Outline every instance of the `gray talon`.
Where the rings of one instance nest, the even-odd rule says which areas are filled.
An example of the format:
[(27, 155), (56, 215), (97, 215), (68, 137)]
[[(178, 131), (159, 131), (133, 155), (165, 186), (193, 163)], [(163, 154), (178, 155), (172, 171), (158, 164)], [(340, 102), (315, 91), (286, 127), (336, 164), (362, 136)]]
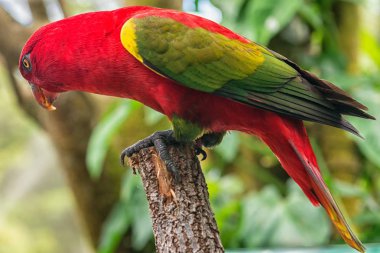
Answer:
[(125, 161), (125, 157), (131, 157), (134, 153), (138, 153), (141, 149), (153, 146), (155, 147), (158, 154), (161, 159), (165, 164), (166, 167), (173, 177), (175, 182), (178, 183), (180, 179), (177, 169), (172, 160), (167, 147), (169, 143), (170, 144), (177, 143), (177, 142), (173, 136), (173, 130), (168, 130), (164, 131), (159, 131), (154, 133), (150, 136), (142, 140), (123, 150), (120, 156), (121, 163), (124, 167)]

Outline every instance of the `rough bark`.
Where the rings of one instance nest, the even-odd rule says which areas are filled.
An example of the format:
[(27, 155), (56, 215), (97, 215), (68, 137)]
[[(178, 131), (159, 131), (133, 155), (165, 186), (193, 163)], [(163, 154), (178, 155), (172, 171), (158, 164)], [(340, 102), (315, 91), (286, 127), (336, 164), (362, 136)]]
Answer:
[(157, 252), (224, 252), (219, 235), (216, 223), (208, 198), (209, 196), (206, 183), (198, 160), (193, 149), (189, 146), (169, 147), (170, 154), (179, 171), (181, 182), (176, 184), (171, 182), (171, 177), (168, 173), (165, 167), (159, 158), (154, 148), (144, 149), (134, 156), (129, 160), (130, 164), (141, 176), (143, 184), (149, 204), (150, 211), (153, 224), (153, 229), (156, 247)]

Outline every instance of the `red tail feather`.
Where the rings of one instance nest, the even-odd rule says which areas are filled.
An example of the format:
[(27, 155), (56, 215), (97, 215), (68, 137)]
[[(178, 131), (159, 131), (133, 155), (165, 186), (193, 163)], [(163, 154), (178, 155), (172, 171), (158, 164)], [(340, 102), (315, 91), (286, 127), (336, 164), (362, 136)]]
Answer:
[(263, 139), (277, 156), (282, 165), (287, 172), (295, 181), (299, 185), (306, 195), (314, 205), (321, 205), (323, 206), (332, 222), (345, 241), (352, 247), (362, 253), (366, 250), (358, 238), (353, 232), (344, 217), (323, 180), (305, 129), (301, 121), (289, 120), (283, 119), (283, 124), (284, 128), (276, 134), (269, 136), (263, 137)]

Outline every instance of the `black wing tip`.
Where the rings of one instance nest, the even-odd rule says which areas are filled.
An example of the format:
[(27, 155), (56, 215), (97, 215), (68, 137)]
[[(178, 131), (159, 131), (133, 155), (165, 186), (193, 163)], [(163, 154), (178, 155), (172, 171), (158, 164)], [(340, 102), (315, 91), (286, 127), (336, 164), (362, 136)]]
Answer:
[(368, 113), (360, 109), (351, 107), (352, 108), (345, 109), (347, 108), (341, 108), (343, 107), (339, 106), (339, 112), (344, 115), (348, 115), (357, 117), (365, 119), (376, 120), (376, 118)]
[(375, 120), (376, 120), (376, 118), (368, 113), (367, 113), (363, 111), (362, 110), (360, 115), (355, 115), (355, 116), (366, 119)]
[(373, 116), (367, 113), (362, 111), (363, 112), (359, 115), (352, 115), (355, 116), (366, 119), (375, 120), (377, 119)]
[(377, 119), (375, 117), (371, 115), (366, 113), (366, 119), (375, 120)]
[(298, 71), (300, 72), (304, 79), (305, 79), (317, 89), (325, 98), (327, 100), (335, 106), (341, 114), (354, 116), (362, 118), (375, 120), (375, 117), (365, 112), (369, 109), (364, 105), (353, 98), (345, 91), (338, 87), (332, 83), (326, 80), (321, 79), (314, 74), (308, 71), (302, 69), (298, 67)]
[(336, 127), (340, 128), (349, 132), (357, 136), (362, 139), (365, 139), (355, 127), (350, 123), (346, 120), (342, 118), (341, 121), (341, 125), (335, 126)]
[[(304, 78), (312, 84), (323, 94), (327, 96), (326, 99), (336, 104), (343, 104), (347, 108), (352, 109), (357, 112), (360, 111), (357, 116), (354, 112), (350, 112), (348, 109), (348, 113), (341, 113), (343, 114), (350, 115), (367, 119), (376, 120), (376, 118), (368, 113), (364, 112), (369, 109), (364, 105), (353, 98), (346, 92), (340, 88), (328, 81), (322, 79), (318, 77), (314, 74), (301, 68), (295, 63), (287, 58), (276, 52), (272, 50), (268, 49), (274, 56), (281, 60), (285, 62), (298, 71), (301, 75)], [(353, 134), (358, 135), (357, 132)]]

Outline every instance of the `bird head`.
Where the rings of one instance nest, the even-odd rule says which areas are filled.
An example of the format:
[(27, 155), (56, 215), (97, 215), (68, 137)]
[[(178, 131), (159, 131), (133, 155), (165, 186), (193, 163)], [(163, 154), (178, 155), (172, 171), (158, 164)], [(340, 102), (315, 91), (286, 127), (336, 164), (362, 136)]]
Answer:
[(64, 68), (63, 58), (60, 53), (55, 51), (58, 47), (54, 45), (60, 42), (54, 41), (60, 33), (59, 29), (53, 29), (53, 25), (47, 25), (36, 31), (29, 39), (26, 43), (21, 53), (19, 60), (19, 70), (21, 74), (28, 82), (36, 100), (43, 108), (50, 110), (55, 110), (53, 103), (61, 92), (65, 91), (65, 79), (63, 74)]
[[(43, 107), (49, 110), (55, 110), (53, 103), (60, 93), (74, 90), (106, 95), (125, 97), (131, 97), (129, 93), (132, 84), (136, 84), (136, 90), (139, 90), (138, 79), (142, 75), (147, 76), (151, 74), (149, 70), (139, 69), (143, 74), (136, 73), (140, 63), (136, 60), (125, 50), (120, 41), (120, 31), (125, 21), (136, 12), (143, 10), (149, 7), (128, 7), (111, 11), (92, 12), (81, 14), (51, 23), (38, 29), (27, 41), (21, 53), (19, 61), (19, 70), (22, 75), (29, 83), (37, 102)], [(136, 74), (131, 75), (131, 71)]]
[[(117, 20), (114, 13), (110, 12), (97, 12), (78, 15), (51, 23), (40, 28), (30, 37), (22, 50), (19, 60), (19, 70), (22, 75), (29, 83), (37, 102), (44, 108), (50, 110), (55, 110), (53, 103), (61, 92), (76, 90), (97, 93), (101, 93), (100, 87), (108, 87), (104, 83), (109, 83), (115, 68), (111, 68), (106, 66), (115, 65), (113, 62), (124, 51), (119, 41), (119, 36), (118, 25), (123, 23)], [(121, 14), (120, 20), (124, 17)]]

